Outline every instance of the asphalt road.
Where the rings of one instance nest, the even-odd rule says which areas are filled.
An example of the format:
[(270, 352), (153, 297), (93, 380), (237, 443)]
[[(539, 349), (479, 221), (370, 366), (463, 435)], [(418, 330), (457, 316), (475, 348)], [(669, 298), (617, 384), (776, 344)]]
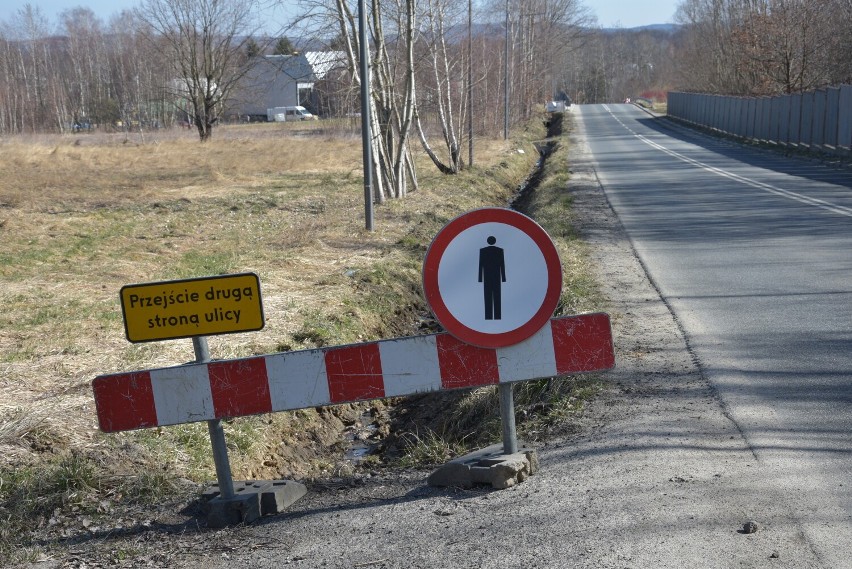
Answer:
[(657, 290), (673, 312), (705, 377), (711, 382), (759, 462), (766, 488), (776, 491), (799, 522), (811, 547), (826, 567), (848, 567), (852, 528), (852, 249), (852, 172), (704, 136), (650, 115), (630, 105), (597, 105), (577, 107), (601, 184)]

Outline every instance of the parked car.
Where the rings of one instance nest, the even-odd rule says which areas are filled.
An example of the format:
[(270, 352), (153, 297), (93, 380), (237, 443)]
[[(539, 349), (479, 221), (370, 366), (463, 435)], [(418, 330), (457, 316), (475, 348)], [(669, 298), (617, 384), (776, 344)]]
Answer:
[(318, 120), (317, 116), (312, 114), (308, 110), (301, 106), (289, 106), (285, 107), (275, 107), (267, 110), (267, 120), (277, 122), (303, 121), (306, 120)]

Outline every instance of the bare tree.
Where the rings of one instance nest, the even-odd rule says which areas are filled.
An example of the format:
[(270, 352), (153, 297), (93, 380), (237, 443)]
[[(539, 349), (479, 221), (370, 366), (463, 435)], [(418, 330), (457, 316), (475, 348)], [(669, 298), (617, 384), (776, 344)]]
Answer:
[[(415, 121), (422, 146), (437, 168), (445, 174), (455, 174), (461, 170), (461, 157), (458, 133), (461, 125), (457, 123), (454, 117), (461, 117), (459, 105), (463, 100), (460, 93), (454, 93), (453, 86), (463, 74), (459, 57), (452, 57), (449, 48), (446, 28), (448, 11), (454, 6), (458, 9), (461, 4), (447, 0), (428, 0), (425, 15), (427, 26), (424, 41), (428, 55), (432, 106), (440, 126), (443, 144), (446, 150), (446, 159), (442, 160), (432, 147), (424, 131), (420, 114), (417, 110), (424, 105), (418, 106), (415, 111)], [(459, 37), (451, 38), (456, 46), (460, 46)], [(458, 12), (455, 18), (450, 14), (450, 24), (458, 20)]]
[(849, 18), (843, 18), (844, 10), (849, 10), (849, 0), (827, 0), (820, 2), (809, 0), (683, 0), (678, 9), (678, 20), (685, 25), (687, 30), (679, 56), (682, 84), (687, 88), (717, 93), (751, 95), (770, 95), (811, 89), (849, 78), (850, 33)]
[(37, 7), (27, 4), (15, 14), (10, 28), (17, 45), (10, 55), (14, 58), (13, 66), (18, 89), (21, 89), (21, 113), (18, 118), (20, 131), (28, 129), (34, 132), (50, 123), (50, 86), (51, 78), (49, 74), (53, 53), (48, 39), (49, 25), (47, 18)]
[[(410, 147), (410, 138), (413, 122), (416, 90), (414, 73), (415, 11), (415, 0), (399, 0), (383, 3), (379, 0), (370, 0), (368, 24), (372, 40), (370, 68), (371, 72), (371, 112), (372, 148), (375, 161), (374, 184), (374, 198), (380, 203), (389, 197), (398, 198), (406, 194), (410, 183), (416, 187), (416, 174)], [(360, 86), (360, 78), (356, 71), (359, 66), (359, 50), (356, 11), (348, 0), (333, 0), (332, 5), (318, 6), (317, 15), (335, 20), (339, 35), (334, 40), (345, 51), (353, 81)]]
[[(578, 0), (490, 0), (486, 5), (492, 19), (509, 41), (509, 59), (501, 63), (506, 67), (510, 87), (510, 123), (529, 118), (534, 110), (541, 108), (543, 102), (553, 97), (555, 92), (568, 90), (565, 70), (574, 54), (585, 45), (589, 37), (589, 29), (595, 21), (588, 9)], [(509, 30), (504, 29), (504, 18), (509, 24)]]
[(174, 97), (184, 100), (189, 120), (195, 125), (202, 143), (211, 137), (213, 128), (223, 111), (223, 103), (250, 69), (254, 58), (247, 57), (247, 46), (259, 28), (256, 18), (259, 0), (143, 0), (138, 14), (149, 26), (148, 41), (172, 67), (174, 74)]

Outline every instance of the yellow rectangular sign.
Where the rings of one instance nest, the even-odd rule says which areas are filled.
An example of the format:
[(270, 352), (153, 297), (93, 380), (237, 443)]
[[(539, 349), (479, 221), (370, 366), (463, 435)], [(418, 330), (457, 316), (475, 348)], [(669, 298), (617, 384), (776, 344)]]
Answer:
[(253, 272), (232, 275), (128, 285), (122, 287), (120, 293), (126, 336), (130, 342), (143, 342), (240, 332), (260, 330), (264, 325), (264, 320), (259, 279)]

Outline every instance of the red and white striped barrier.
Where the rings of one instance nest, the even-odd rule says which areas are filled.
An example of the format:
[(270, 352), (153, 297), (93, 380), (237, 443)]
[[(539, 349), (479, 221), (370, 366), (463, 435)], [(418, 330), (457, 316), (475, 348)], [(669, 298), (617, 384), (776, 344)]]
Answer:
[(538, 333), (520, 344), (498, 349), (480, 348), (461, 342), (447, 333), (386, 340), (369, 343), (275, 354), (248, 358), (100, 376), (92, 382), (100, 427), (104, 433), (298, 409), (374, 399), (529, 380), (560, 375), (611, 369), (615, 364), (610, 322), (607, 314), (598, 313), (552, 319)]

